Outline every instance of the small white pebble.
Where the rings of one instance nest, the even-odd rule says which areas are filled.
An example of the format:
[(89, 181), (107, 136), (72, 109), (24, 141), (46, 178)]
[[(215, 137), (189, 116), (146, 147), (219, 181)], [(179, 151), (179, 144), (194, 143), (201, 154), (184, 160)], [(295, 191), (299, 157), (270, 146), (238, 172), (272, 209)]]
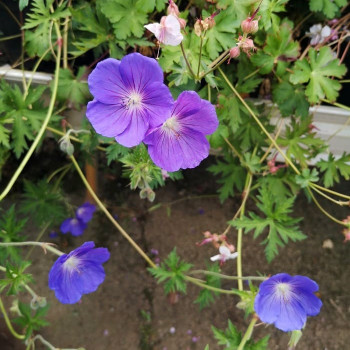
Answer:
[(333, 249), (334, 247), (333, 241), (329, 239), (326, 239), (323, 243), (322, 247), (325, 249)]
[(171, 334), (174, 334), (176, 331), (175, 327), (171, 327), (169, 331)]

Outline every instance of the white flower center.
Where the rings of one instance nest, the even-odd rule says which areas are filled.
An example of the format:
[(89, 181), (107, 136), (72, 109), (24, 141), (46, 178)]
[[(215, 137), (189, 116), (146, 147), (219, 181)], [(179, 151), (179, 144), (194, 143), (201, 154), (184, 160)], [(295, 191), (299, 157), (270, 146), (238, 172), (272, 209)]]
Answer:
[(79, 263), (79, 259), (77, 257), (73, 256), (72, 256), (66, 260), (63, 265), (64, 268), (71, 272), (75, 271), (73, 270), (78, 270)]
[(168, 133), (172, 133), (178, 136), (179, 136), (179, 131), (181, 127), (180, 124), (177, 119), (176, 116), (173, 116), (166, 120), (162, 126), (162, 129)]
[(123, 97), (122, 103), (124, 107), (128, 110), (132, 110), (137, 109), (142, 105), (142, 95), (136, 92), (131, 92), (130, 95), (124, 98)]
[(276, 293), (279, 298), (283, 298), (284, 301), (288, 301), (290, 297), (291, 293), (291, 289), (289, 284), (285, 283), (280, 283), (276, 284)]

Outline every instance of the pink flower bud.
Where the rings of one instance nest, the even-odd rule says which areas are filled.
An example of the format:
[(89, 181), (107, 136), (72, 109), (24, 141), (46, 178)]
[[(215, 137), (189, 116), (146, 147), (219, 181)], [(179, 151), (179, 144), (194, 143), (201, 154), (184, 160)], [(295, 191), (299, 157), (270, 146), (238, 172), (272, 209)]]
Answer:
[(243, 32), (247, 34), (253, 34), (257, 32), (258, 30), (258, 20), (252, 20), (250, 17), (242, 21), (241, 26)]
[(236, 47), (231, 48), (229, 52), (230, 58), (230, 59), (233, 58), (237, 58), (240, 54), (240, 48), (238, 46), (234, 46)]
[(186, 20), (182, 18), (179, 17), (177, 18), (180, 24), (180, 28), (183, 29), (186, 27)]
[(205, 29), (206, 30), (210, 29), (214, 27), (216, 23), (215, 24), (215, 20), (213, 16), (210, 16), (206, 18), (203, 22), (203, 26)]
[(169, 0), (169, 5), (167, 10), (167, 14), (169, 15), (173, 15), (177, 17), (178, 17), (180, 12), (179, 11), (178, 7), (174, 2), (173, 0)]

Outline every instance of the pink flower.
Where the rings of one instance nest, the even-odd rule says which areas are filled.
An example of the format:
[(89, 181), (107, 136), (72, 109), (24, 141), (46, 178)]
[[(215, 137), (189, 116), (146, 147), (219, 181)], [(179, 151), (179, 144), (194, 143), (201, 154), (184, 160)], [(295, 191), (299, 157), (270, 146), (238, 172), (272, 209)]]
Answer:
[(221, 253), (210, 258), (211, 261), (220, 261), (220, 266), (228, 260), (237, 258), (238, 254), (238, 252), (234, 253), (231, 253), (230, 249), (226, 246), (222, 245), (219, 248), (219, 252)]
[(167, 16), (163, 16), (160, 23), (154, 23), (145, 25), (144, 27), (154, 34), (161, 44), (162, 43), (166, 45), (175, 46), (179, 45), (183, 41), (183, 36), (181, 33), (180, 23), (177, 17), (173, 15), (169, 15)]

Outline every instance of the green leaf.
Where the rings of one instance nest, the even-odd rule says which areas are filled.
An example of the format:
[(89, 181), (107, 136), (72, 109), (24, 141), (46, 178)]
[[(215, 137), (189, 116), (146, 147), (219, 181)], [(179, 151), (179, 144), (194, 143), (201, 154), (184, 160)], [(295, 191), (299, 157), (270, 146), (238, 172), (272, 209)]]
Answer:
[[(200, 292), (198, 297), (197, 298), (194, 302), (199, 304), (200, 311), (201, 310), (207, 307), (211, 304), (215, 302), (215, 297), (219, 295), (219, 293), (210, 291), (210, 290), (203, 288)], [(206, 275), (206, 284), (217, 288), (220, 288), (221, 284), (220, 278), (217, 277), (212, 275)], [(220, 272), (220, 268), (218, 263), (214, 263), (216, 264), (207, 265), (207, 267), (208, 271), (215, 272)]]
[(322, 160), (317, 163), (317, 165), (320, 169), (321, 172), (324, 172), (323, 176), (323, 180), (324, 184), (327, 188), (333, 186), (334, 182), (339, 183), (341, 175), (345, 180), (350, 180), (350, 154), (346, 154), (345, 151), (342, 156), (336, 159), (334, 155), (330, 153), (327, 160)]
[(109, 165), (114, 161), (118, 161), (122, 158), (129, 154), (130, 150), (130, 149), (123, 146), (117, 143), (114, 143), (112, 144), (106, 148), (107, 164), (108, 165)]
[(19, 0), (19, 10), (22, 11), (23, 11), (24, 8), (28, 6), (29, 0)]
[(275, 85), (273, 89), (273, 100), (277, 103), (282, 116), (288, 117), (293, 115), (296, 116), (307, 117), (309, 113), (309, 104), (305, 96), (305, 90), (301, 85), (293, 86), (289, 83), (285, 81)]
[(289, 197), (283, 201), (279, 198), (277, 199), (272, 192), (266, 185), (260, 188), (258, 199), (259, 201), (257, 205), (258, 207), (264, 215), (263, 217), (259, 216), (253, 212), (249, 212), (249, 217), (244, 217), (240, 219), (231, 221), (228, 223), (237, 228), (243, 228), (246, 234), (247, 233), (254, 230), (254, 238), (260, 236), (265, 230), (268, 234), (262, 244), (266, 244), (265, 252), (268, 262), (271, 262), (274, 257), (278, 254), (278, 247), (283, 247), (290, 240), (295, 241), (305, 239), (306, 237), (300, 230), (297, 224), (301, 219), (294, 219), (288, 215), (292, 212), (292, 208), (296, 197)]
[(292, 155), (303, 167), (307, 167), (308, 163), (308, 160), (314, 158), (318, 154), (319, 154), (326, 148), (325, 141), (317, 137), (316, 138), (316, 133), (310, 130), (310, 126), (312, 123), (312, 117), (308, 117), (298, 122), (295, 118), (291, 118), (291, 123), (286, 128), (284, 137), (278, 138), (278, 143), (282, 146), (287, 147), (287, 155), (290, 156)]
[(323, 12), (326, 17), (332, 19), (335, 17), (341, 7), (347, 5), (347, 0), (310, 0), (309, 7), (310, 5), (310, 10), (315, 12), (320, 11), (318, 12)]
[(317, 169), (313, 168), (311, 172), (309, 168), (305, 168), (307, 169), (303, 169), (301, 174), (295, 176), (296, 180), (296, 182), (301, 188), (305, 188), (308, 187), (311, 182), (317, 182), (319, 179), (318, 173)]
[(290, 81), (294, 84), (304, 83), (308, 83), (306, 90), (306, 95), (311, 103), (317, 103), (325, 97), (332, 101), (336, 100), (339, 91), (342, 85), (336, 80), (331, 79), (331, 77), (336, 77), (341, 78), (346, 72), (346, 68), (344, 64), (340, 64), (339, 60), (334, 58), (331, 49), (327, 46), (320, 48), (319, 52), (312, 48), (309, 52), (308, 59), (304, 58), (303, 60), (296, 62), (293, 71), (290, 77)]
[(77, 110), (81, 105), (85, 105), (91, 97), (86, 79), (88, 74), (86, 67), (80, 65), (76, 78), (74, 75), (69, 69), (63, 69), (60, 71), (58, 87), (57, 98), (63, 102), (68, 102), (68, 104), (74, 106)]
[[(277, 31), (273, 31), (269, 33), (267, 37), (266, 44), (262, 50), (252, 56), (251, 61), (258, 67), (260, 67), (260, 74), (267, 74), (271, 72), (277, 64), (276, 71), (281, 70), (284, 75), (285, 71), (286, 59), (293, 59), (297, 57), (299, 53), (299, 46), (298, 42), (292, 40), (292, 32), (293, 26), (290, 21), (284, 20)], [(284, 69), (281, 69), (280, 66), (283, 66)]]
[(151, 273), (158, 281), (158, 283), (164, 282), (164, 288), (165, 294), (169, 294), (170, 292), (174, 292), (178, 291), (186, 294), (186, 285), (185, 274), (193, 265), (180, 260), (180, 258), (176, 252), (176, 247), (172, 251), (160, 266), (155, 268), (147, 268)]
[[(17, 219), (16, 214), (16, 208), (14, 204), (6, 211), (2, 211), (2, 214), (0, 218), (0, 240), (5, 243), (16, 242), (20, 242), (25, 240), (25, 236), (20, 234), (23, 230), (28, 219)], [(22, 259), (18, 248), (12, 246), (0, 249), (0, 264), (4, 264), (9, 261), (18, 262)]]
[(6, 279), (0, 279), (0, 292), (1, 292), (8, 287), (7, 295), (13, 295), (17, 294), (24, 289), (24, 285), (33, 282), (32, 275), (23, 272), (32, 264), (30, 262), (20, 261), (20, 265), (16, 266), (12, 265), (7, 261), (6, 268)]
[(259, 27), (262, 26), (266, 31), (272, 27), (273, 32), (278, 32), (280, 23), (280, 17), (274, 13), (285, 12), (285, 4), (290, 0), (265, 0), (263, 1), (262, 1), (258, 15), (261, 15), (261, 18), (259, 22)]
[(210, 166), (208, 169), (211, 172), (215, 175), (221, 175), (217, 181), (221, 185), (218, 190), (220, 201), (222, 202), (229, 197), (235, 195), (235, 188), (239, 191), (243, 190), (246, 172), (242, 166), (241, 167), (237, 158), (233, 159), (228, 155), (224, 156), (224, 161), (217, 160), (216, 164)]
[(46, 316), (49, 306), (49, 305), (42, 308), (37, 309), (34, 315), (30, 306), (19, 301), (19, 310), (22, 315), (12, 320), (23, 328), (24, 328), (26, 332), (25, 334), (27, 340), (31, 336), (34, 331), (38, 331), (43, 327), (50, 325), (47, 321), (42, 318)]
[(64, 204), (64, 198), (51, 184), (47, 183), (46, 178), (36, 182), (35, 184), (26, 180), (24, 182), (24, 189), (23, 200), (21, 208), (21, 212), (31, 216), (31, 218), (39, 227), (47, 223), (60, 224), (67, 216), (66, 208)]
[(147, 24), (147, 13), (149, 10), (149, 6), (144, 7), (142, 3), (137, 0), (130, 0), (126, 2), (125, 0), (99, 0), (98, 3), (100, 7), (103, 14), (109, 19), (113, 26), (115, 35), (117, 39), (125, 39), (133, 35), (138, 38), (142, 37), (144, 30), (144, 25)]
[[(205, 42), (203, 46), (204, 50), (209, 58), (213, 60), (223, 51), (235, 45), (234, 35), (236, 32), (236, 30), (232, 24), (232, 18), (224, 11), (223, 11), (215, 17), (215, 26), (207, 31), (205, 37)], [(202, 17), (205, 18), (211, 15), (211, 14), (203, 10)]]

